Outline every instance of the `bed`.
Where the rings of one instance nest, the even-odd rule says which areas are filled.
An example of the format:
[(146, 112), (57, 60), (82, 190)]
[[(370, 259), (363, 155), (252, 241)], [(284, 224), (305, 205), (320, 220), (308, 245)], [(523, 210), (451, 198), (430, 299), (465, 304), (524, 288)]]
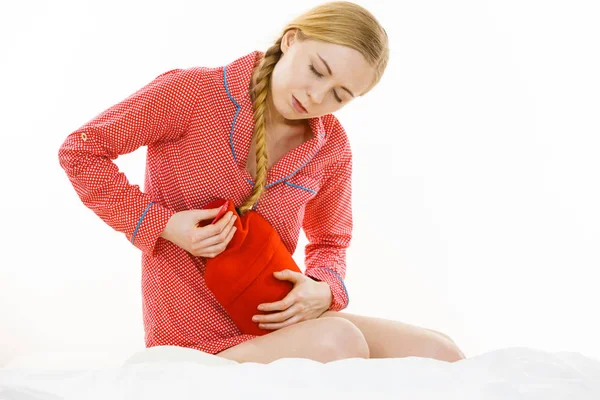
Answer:
[(13, 359), (0, 370), (0, 400), (111, 399), (201, 399), (208, 395), (220, 399), (412, 399), (478, 399), (541, 399), (600, 400), (600, 361), (576, 352), (548, 352), (532, 348), (514, 347), (492, 351), (452, 363), (432, 359), (412, 357), (389, 359), (346, 359), (323, 364), (308, 359), (292, 358), (281, 359), (269, 364), (238, 363), (191, 349), (173, 346), (159, 346), (140, 350), (130, 355), (103, 353), (38, 353)]

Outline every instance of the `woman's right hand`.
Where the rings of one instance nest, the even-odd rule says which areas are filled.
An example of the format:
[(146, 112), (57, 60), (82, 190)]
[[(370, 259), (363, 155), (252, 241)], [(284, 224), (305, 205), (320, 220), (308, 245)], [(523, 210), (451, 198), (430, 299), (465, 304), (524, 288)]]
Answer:
[(199, 221), (214, 219), (218, 213), (221, 207), (212, 209), (188, 210), (177, 212), (170, 218), (165, 228), (160, 236), (170, 241), (195, 256), (212, 258), (224, 251), (237, 229), (233, 226), (236, 216), (230, 211), (225, 214), (214, 224), (199, 227)]

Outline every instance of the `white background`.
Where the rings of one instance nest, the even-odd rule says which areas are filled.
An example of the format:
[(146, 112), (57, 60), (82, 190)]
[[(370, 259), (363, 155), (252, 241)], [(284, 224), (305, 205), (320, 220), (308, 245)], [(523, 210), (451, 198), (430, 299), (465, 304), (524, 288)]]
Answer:
[[(575, 351), (600, 359), (598, 268), (600, 264), (600, 138), (600, 50), (600, 11), (597, 1), (533, 1), (429, 0), (425, 1), (359, 1), (382, 22), (390, 37), (391, 60), (383, 79), (373, 91), (336, 113), (350, 136), (355, 160), (353, 177), (355, 230), (348, 256), (346, 283), (351, 298), (347, 312), (389, 318), (449, 333), (469, 357), (500, 348), (520, 345), (548, 351)], [(0, 218), (0, 366), (14, 356), (34, 351), (136, 351), (144, 347), (140, 278), (140, 251), (82, 204), (58, 162), (58, 149), (69, 133), (171, 68), (224, 65), (256, 49), (265, 50), (292, 17), (319, 3), (315, 1), (75, 1), (3, 2), (0, 10), (2, 132)], [(115, 160), (132, 184), (143, 184), (145, 147)], [(306, 238), (302, 235), (294, 258), (302, 266)]]

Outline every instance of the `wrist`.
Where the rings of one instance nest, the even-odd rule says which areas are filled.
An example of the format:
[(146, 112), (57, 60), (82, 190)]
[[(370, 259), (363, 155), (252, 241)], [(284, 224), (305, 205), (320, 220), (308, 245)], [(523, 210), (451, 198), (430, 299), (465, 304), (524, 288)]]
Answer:
[(170, 242), (170, 227), (169, 222), (170, 224), (172, 216), (167, 222), (164, 227), (162, 232), (160, 233), (160, 237), (166, 240), (169, 240)]
[(324, 296), (326, 306), (327, 310), (330, 306), (333, 300), (333, 295), (330, 287), (328, 283), (323, 281), (318, 282), (320, 283), (323, 288)]
[(164, 239), (168, 240), (167, 233), (166, 234), (166, 229), (164, 230), (160, 233), (160, 237)]

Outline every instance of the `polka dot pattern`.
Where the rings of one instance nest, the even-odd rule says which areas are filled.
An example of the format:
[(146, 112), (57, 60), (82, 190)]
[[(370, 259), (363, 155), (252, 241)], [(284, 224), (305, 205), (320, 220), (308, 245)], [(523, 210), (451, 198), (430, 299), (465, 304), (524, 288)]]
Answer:
[[(194, 256), (160, 236), (171, 216), (180, 211), (200, 208), (218, 198), (229, 198), (239, 207), (251, 193), (254, 182), (245, 167), (253, 133), (253, 107), (248, 89), (253, 66), (264, 53), (255, 51), (221, 67), (196, 67), (166, 71), (128, 97), (104, 111), (67, 136), (58, 153), (59, 161), (81, 201), (111, 227), (124, 234), (131, 243), (141, 250), (142, 266), (141, 283), (146, 347), (172, 345), (193, 348), (213, 354), (256, 337), (241, 332), (207, 288), (204, 280), (205, 258)], [(300, 229), (304, 229), (309, 242), (305, 249), (305, 275), (329, 284), (334, 298), (329, 310), (339, 311), (348, 305), (348, 295), (343, 281), (346, 268), (346, 249), (350, 244), (352, 228), (351, 199), (352, 154), (347, 134), (334, 115), (308, 119), (314, 136), (288, 153), (268, 169), (266, 190), (254, 207), (277, 230), (290, 253), (296, 250)], [(142, 146), (148, 146), (144, 191), (137, 185), (132, 185), (113, 162), (119, 155), (132, 152)]]

